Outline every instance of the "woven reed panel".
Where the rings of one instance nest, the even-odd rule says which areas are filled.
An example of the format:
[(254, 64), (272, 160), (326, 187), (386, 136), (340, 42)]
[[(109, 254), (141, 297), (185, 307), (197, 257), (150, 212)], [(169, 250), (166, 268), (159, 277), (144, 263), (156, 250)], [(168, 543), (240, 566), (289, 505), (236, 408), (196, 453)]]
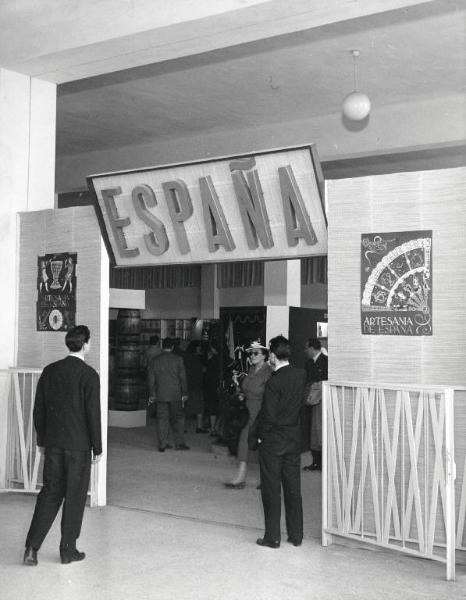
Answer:
[[(463, 386), (466, 382), (466, 167), (446, 170), (395, 174), (331, 181), (327, 181), (327, 196), (329, 207), (329, 235), (328, 275), (330, 380), (378, 383), (394, 383), (454, 385)], [(433, 336), (423, 337), (362, 335), (360, 323), (360, 252), (361, 234), (412, 230), (432, 230)]]
[(52, 253), (77, 252), (77, 300), (76, 323), (88, 325), (91, 330), (92, 348), (87, 362), (98, 370), (100, 346), (100, 283), (101, 243), (100, 232), (93, 207), (86, 206), (56, 210), (47, 210), (20, 214), (19, 300), (18, 322), (18, 366), (40, 368), (53, 361), (61, 358), (68, 352), (64, 343), (65, 332), (37, 332), (36, 326), (37, 278), (37, 261), (39, 256)]

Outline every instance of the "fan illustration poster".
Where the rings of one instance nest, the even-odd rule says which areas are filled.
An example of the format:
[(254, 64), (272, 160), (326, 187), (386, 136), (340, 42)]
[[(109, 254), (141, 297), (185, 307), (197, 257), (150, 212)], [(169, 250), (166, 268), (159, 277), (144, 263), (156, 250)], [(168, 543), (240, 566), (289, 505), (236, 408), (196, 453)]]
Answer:
[(75, 325), (77, 277), (76, 276), (77, 254), (62, 253), (58, 254), (49, 254), (38, 257), (37, 289), (38, 293), (37, 308), (37, 331), (67, 331)]
[(361, 330), (363, 334), (374, 335), (391, 335), (424, 336), (432, 335), (432, 231), (411, 231), (407, 232), (373, 233), (361, 235)]

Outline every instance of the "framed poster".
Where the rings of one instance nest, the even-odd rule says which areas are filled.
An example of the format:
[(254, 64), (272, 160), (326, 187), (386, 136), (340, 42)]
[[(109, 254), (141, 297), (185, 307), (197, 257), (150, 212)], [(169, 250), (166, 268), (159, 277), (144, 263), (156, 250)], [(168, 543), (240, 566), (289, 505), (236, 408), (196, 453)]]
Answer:
[(75, 325), (76, 305), (76, 289), (77, 285), (76, 274), (77, 254), (62, 253), (58, 254), (49, 254), (38, 257), (37, 288), (38, 292), (37, 309), (37, 331), (67, 331)]
[(361, 330), (363, 334), (374, 335), (391, 335), (424, 336), (432, 335), (432, 231), (410, 231), (406, 232), (371, 233), (361, 235)]

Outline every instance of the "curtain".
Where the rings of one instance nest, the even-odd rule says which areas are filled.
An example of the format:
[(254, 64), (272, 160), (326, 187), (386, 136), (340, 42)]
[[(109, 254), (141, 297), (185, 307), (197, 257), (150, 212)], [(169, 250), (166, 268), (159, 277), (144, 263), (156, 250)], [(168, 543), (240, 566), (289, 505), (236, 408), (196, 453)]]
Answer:
[(223, 288), (258, 286), (263, 285), (264, 279), (264, 265), (263, 261), (245, 261), (243, 262), (235, 262), (221, 263), (217, 264), (217, 288)]
[(323, 256), (321, 257), (312, 257), (301, 259), (301, 285), (307, 285), (315, 283), (327, 283), (327, 256)]
[[(110, 268), (110, 286), (114, 288), (129, 289), (184, 288), (200, 286), (201, 278), (201, 265), (169, 265), (157, 267)], [(264, 261), (255, 261), (217, 263), (217, 282), (218, 288), (232, 288), (237, 287), (260, 286), (264, 284)], [(301, 259), (301, 285), (307, 285), (314, 283), (327, 283), (327, 256)]]
[(201, 277), (200, 272), (200, 265), (167, 265), (169, 266), (151, 267), (125, 268), (110, 268), (110, 287), (124, 289), (141, 289), (174, 288), (193, 287), (200, 286)]

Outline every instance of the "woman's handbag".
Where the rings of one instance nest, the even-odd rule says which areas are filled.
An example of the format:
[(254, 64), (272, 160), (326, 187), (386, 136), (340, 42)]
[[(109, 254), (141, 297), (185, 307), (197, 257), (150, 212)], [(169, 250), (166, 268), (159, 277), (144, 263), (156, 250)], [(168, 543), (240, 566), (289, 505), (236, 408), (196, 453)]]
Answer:
[(306, 391), (305, 404), (308, 406), (315, 406), (320, 404), (322, 400), (322, 382), (321, 381), (317, 382), (314, 382), (306, 387)]

